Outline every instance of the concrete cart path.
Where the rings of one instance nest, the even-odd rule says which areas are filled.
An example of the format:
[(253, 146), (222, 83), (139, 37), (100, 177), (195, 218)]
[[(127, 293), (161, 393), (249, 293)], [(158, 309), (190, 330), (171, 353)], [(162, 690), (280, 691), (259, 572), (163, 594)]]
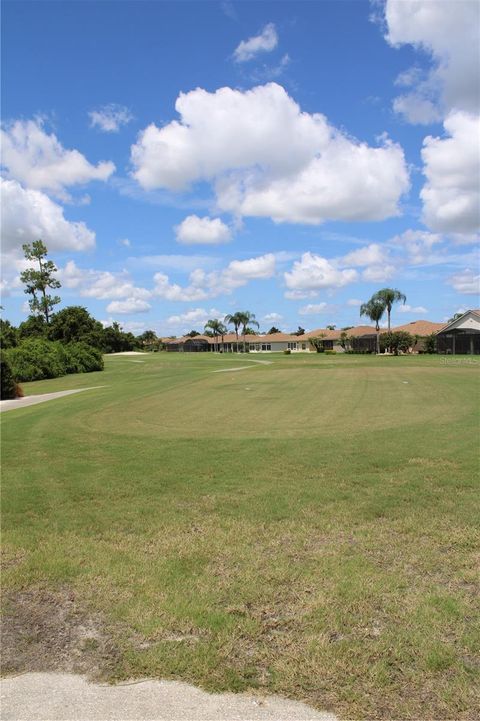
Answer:
[[(239, 371), (245, 369), (251, 368), (254, 366), (242, 366), (240, 367), (236, 367), (232, 368), (230, 367), (212, 371), (213, 373), (224, 372)], [(271, 365), (273, 361), (259, 360), (249, 359), (245, 359), (244, 363), (245, 362), (255, 363), (265, 365)]]
[(10, 400), (0, 400), (0, 410), (2, 412), (16, 409), (33, 405), (80, 392), (90, 390), (107, 387), (102, 385), (103, 386), (90, 387), (49, 393), (29, 396)]
[(56, 673), (28, 673), (19, 676), (1, 679), (1, 721), (214, 721), (338, 721), (333, 714), (318, 712), (303, 704), (272, 696), (266, 697), (243, 694), (210, 694), (182, 682), (149, 680), (113, 686), (88, 683), (82, 676)]

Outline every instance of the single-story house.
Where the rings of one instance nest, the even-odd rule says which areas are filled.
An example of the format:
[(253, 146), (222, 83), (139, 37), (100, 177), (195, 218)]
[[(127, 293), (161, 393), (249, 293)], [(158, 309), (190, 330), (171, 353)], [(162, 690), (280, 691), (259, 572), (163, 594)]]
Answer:
[(480, 355), (480, 309), (466, 311), (463, 315), (444, 326), (437, 334), (437, 352), (445, 354), (461, 354)]
[(290, 350), (292, 352), (309, 352), (314, 350), (310, 343), (308, 338), (304, 335), (299, 336), (291, 334), (279, 333), (274, 333), (258, 336), (246, 336), (246, 340), (248, 344), (249, 352), (270, 352)]
[(206, 336), (199, 335), (194, 337), (183, 337), (176, 339), (169, 339), (164, 342), (165, 350), (169, 352), (207, 352), (211, 350), (209, 341), (212, 340)]

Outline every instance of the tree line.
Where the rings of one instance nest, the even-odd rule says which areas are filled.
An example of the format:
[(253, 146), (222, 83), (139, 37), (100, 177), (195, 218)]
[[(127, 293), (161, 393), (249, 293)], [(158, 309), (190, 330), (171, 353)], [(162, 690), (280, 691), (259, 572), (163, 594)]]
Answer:
[(35, 264), (22, 272), (20, 277), (25, 286), (25, 293), (30, 296), (29, 305), (31, 313), (17, 328), (7, 320), (0, 319), (1, 371), (1, 398), (12, 398), (22, 394), (19, 383), (56, 377), (67, 374), (100, 371), (104, 368), (103, 354), (130, 350), (143, 346), (143, 340), (123, 331), (116, 322), (106, 328), (90, 315), (86, 308), (79, 306), (69, 306), (55, 313), (55, 307), (60, 301), (59, 295), (50, 295), (50, 289), (57, 290), (62, 285), (55, 275), (57, 269), (53, 261), (47, 259), (47, 247), (39, 240), (30, 245), (25, 244), (23, 248), (26, 260), (31, 261)]

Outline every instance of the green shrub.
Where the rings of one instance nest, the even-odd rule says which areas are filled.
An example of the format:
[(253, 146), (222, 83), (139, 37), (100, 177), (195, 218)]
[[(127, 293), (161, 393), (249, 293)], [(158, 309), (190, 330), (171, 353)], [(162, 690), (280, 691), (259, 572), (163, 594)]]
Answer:
[(104, 366), (104, 361), (101, 351), (81, 341), (79, 342), (71, 343), (64, 345), (64, 350), (68, 358), (68, 368), (67, 373), (84, 373), (103, 370)]
[(291, 354), (291, 349), (286, 349), (282, 352), (285, 354)]
[(3, 350), (0, 354), (0, 364), (1, 390), (0, 397), (2, 400), (7, 399), (13, 399), (17, 396), (15, 379), (9, 362)]
[(326, 351), (325, 349), (325, 354), (328, 355), (332, 355), (337, 353), (337, 351), (333, 349), (327, 349)]
[(16, 381), (32, 381), (61, 376), (66, 373), (65, 356), (60, 343), (55, 343), (39, 338), (28, 338), (18, 346), (7, 351), (7, 356), (12, 368), (13, 375)]
[(380, 345), (381, 353), (388, 349), (396, 355), (400, 352), (404, 353), (408, 352), (411, 347), (412, 349), (415, 343), (415, 338), (409, 333), (405, 331), (393, 331), (389, 332), (380, 334)]
[(424, 352), (430, 354), (435, 354), (437, 351), (437, 339), (436, 334), (431, 334), (426, 336), (424, 340)]
[(103, 370), (103, 358), (101, 352), (83, 342), (64, 344), (58, 341), (54, 342), (38, 338), (29, 338), (21, 343), (18, 347), (5, 351), (12, 370), (15, 381), (33, 381), (58, 377), (66, 374), (87, 372)]

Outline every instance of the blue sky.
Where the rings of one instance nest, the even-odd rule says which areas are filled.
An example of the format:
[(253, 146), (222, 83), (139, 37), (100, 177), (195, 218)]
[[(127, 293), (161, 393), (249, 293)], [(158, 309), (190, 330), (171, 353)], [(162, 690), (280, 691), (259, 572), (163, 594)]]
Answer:
[(62, 2), (7, 0), (3, 4), (2, 163), (2, 275), (4, 315), (17, 324), (29, 314), (18, 276), (23, 266), (21, 244), (41, 237), (60, 270), (62, 305), (81, 304), (101, 321), (116, 321), (137, 334), (150, 327), (165, 336), (202, 328), (207, 319), (245, 308), (255, 313), (262, 329), (353, 325), (359, 323), (359, 304), (381, 287), (397, 287), (407, 295), (407, 305), (394, 313), (398, 324), (419, 318), (441, 321), (462, 308), (478, 307), (479, 47), (479, 4), (469, 0), (390, 0), (382, 2)]

